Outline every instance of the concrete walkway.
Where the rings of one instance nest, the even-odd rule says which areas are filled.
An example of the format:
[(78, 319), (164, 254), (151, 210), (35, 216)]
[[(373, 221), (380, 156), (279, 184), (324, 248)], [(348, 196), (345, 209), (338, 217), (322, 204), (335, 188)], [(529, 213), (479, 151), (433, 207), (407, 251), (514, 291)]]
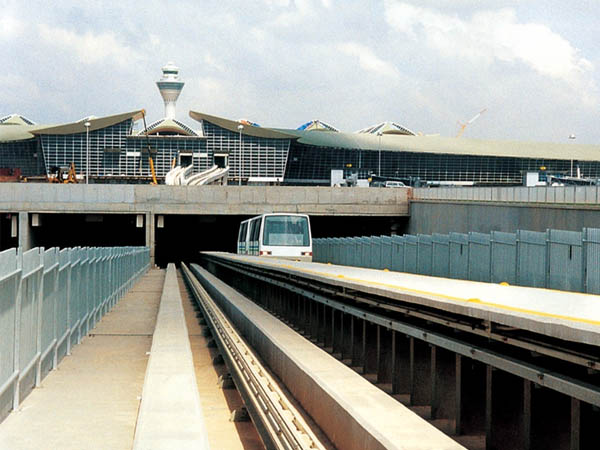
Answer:
[(155, 269), (148, 272), (134, 287), (99, 323), (81, 343), (73, 348), (72, 355), (65, 358), (56, 370), (52, 372), (43, 380), (41, 388), (35, 389), (24, 401), (19, 409), (11, 414), (0, 426), (0, 450), (38, 449), (57, 450), (93, 449), (112, 450), (131, 449), (146, 369), (165, 274), (164, 270)]

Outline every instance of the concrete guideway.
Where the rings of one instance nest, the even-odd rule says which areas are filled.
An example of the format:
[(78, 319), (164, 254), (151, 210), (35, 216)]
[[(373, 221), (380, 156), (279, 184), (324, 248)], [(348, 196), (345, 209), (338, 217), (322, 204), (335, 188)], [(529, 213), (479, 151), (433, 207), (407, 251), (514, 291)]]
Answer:
[[(544, 324), (554, 312), (544, 310), (545, 305), (554, 308), (558, 299), (563, 298), (562, 320), (567, 325), (589, 316), (593, 322), (597, 296), (547, 290), (496, 285), (452, 280), (378, 270), (204, 252), (202, 261), (209, 270), (228, 282), (258, 305), (286, 322), (317, 344), (438, 427), (452, 435), (462, 444), (472, 449), (495, 448), (552, 448), (579, 449), (596, 448), (599, 398), (597, 346), (561, 339), (555, 328)], [(540, 333), (501, 324), (504, 317), (537, 323)], [(491, 304), (486, 288), (501, 294), (498, 305)], [(519, 291), (530, 304), (511, 305)], [(585, 309), (578, 301), (589, 300)], [(464, 309), (459, 316), (455, 303)]]
[(174, 264), (169, 264), (166, 271), (166, 276), (161, 298), (144, 384), (142, 399), (135, 432), (134, 449), (144, 450), (161, 449), (209, 449), (208, 441), (194, 372), (193, 361), (177, 278), (176, 270)]
[(195, 275), (200, 275), (204, 287), (274, 372), (338, 448), (349, 449), (457, 449), (463, 447), (363, 378), (353, 370), (344, 365), (258, 306), (198, 266), (193, 266)]
[(138, 282), (98, 324), (81, 343), (73, 348), (72, 355), (64, 359), (58, 369), (52, 372), (43, 380), (41, 388), (34, 390), (23, 402), (18, 410), (13, 412), (0, 426), (0, 449), (20, 450), (41, 449), (81, 449), (118, 450), (131, 448), (144, 377), (164, 278), (164, 270), (150, 270)]
[(203, 318), (209, 326), (210, 332), (223, 360), (226, 364), (237, 389), (244, 401), (246, 408), (267, 448), (272, 449), (299, 449), (325, 450), (333, 447), (326, 437), (319, 432), (320, 437), (313, 430), (315, 424), (309, 424), (305, 418), (305, 413), (297, 407), (294, 399), (290, 398), (288, 393), (280, 387), (277, 379), (271, 375), (269, 370), (240, 334), (190, 270), (182, 263), (182, 272), (195, 300), (202, 311)]
[(232, 412), (244, 406), (243, 400), (236, 389), (224, 389), (220, 387), (220, 381), (229, 373), (226, 365), (220, 363), (218, 348), (213, 345), (211, 336), (207, 331), (208, 326), (198, 318), (199, 313), (197, 309), (196, 301), (191, 298), (180, 271), (178, 271), (178, 279), (190, 344), (192, 352), (197, 385), (204, 413), (204, 419), (210, 445), (212, 449), (243, 450), (263, 450), (264, 446), (252, 421), (231, 421)]

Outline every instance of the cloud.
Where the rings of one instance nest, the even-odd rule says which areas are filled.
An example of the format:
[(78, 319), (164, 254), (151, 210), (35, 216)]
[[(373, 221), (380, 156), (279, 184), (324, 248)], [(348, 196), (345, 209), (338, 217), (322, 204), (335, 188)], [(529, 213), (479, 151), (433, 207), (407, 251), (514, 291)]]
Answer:
[(391, 64), (377, 57), (369, 47), (358, 43), (348, 42), (347, 43), (339, 44), (338, 49), (342, 52), (352, 57), (358, 58), (358, 62), (360, 67), (367, 71), (386, 76), (393, 77), (398, 75), (396, 68)]
[(565, 82), (574, 89), (585, 87), (593, 87), (592, 74), (594, 67), (589, 60), (580, 56), (580, 52), (567, 40), (545, 25), (536, 23), (519, 23), (514, 10), (508, 8), (475, 12), (470, 17), (464, 18), (455, 14), (445, 14), (429, 8), (425, 8), (394, 0), (385, 0), (386, 20), (393, 29), (404, 34), (414, 41), (424, 42), (428, 47), (438, 51), (443, 57), (458, 58), (489, 65), (499, 62), (524, 64), (541, 75)]
[(50, 26), (45, 24), (39, 24), (38, 31), (41, 39), (50, 45), (54, 45), (74, 54), (84, 64), (91, 65), (108, 60), (112, 63), (123, 67), (130, 66), (141, 57), (129, 47), (120, 43), (116, 36), (109, 32), (94, 34), (89, 31), (81, 35), (63, 28)]
[(0, 17), (0, 41), (5, 40), (14, 39), (18, 37), (21, 33), (24, 27), (21, 21), (20, 22), (17, 18), (5, 12)]

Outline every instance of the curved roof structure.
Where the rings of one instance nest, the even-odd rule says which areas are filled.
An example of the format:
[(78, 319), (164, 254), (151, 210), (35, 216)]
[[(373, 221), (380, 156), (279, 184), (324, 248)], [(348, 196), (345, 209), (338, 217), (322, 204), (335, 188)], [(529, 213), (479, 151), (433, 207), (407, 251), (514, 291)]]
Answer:
[(7, 116), (0, 118), (0, 124), (5, 124), (29, 125), (35, 125), (36, 123), (29, 119), (19, 114), (12, 114)]
[[(380, 149), (386, 151), (397, 151), (423, 153), (481, 156), (490, 156), (543, 159), (571, 159), (583, 161), (600, 161), (600, 146), (569, 143), (554, 143), (469, 139), (449, 137), (408, 135), (392, 133), (384, 133), (380, 138), (377, 134), (365, 133), (316, 133), (304, 130), (293, 130), (289, 129), (244, 127), (241, 133), (257, 137), (294, 139), (300, 144), (322, 147), (376, 151)], [(238, 122), (225, 119), (194, 111), (190, 111), (190, 116), (196, 120), (205, 120), (221, 127), (237, 133)]]
[(313, 131), (327, 131), (338, 132), (340, 130), (318, 119), (316, 119), (305, 123), (296, 129), (298, 130)]
[(381, 132), (383, 134), (390, 134), (409, 135), (413, 136), (417, 134), (407, 128), (402, 126), (395, 122), (387, 121), (361, 129), (355, 133), (361, 133), (376, 134)]
[[(137, 110), (131, 112), (97, 118), (92, 118), (92, 115), (88, 120), (90, 126), (89, 131), (93, 131), (111, 126), (129, 119), (133, 119), (135, 121), (141, 119), (143, 115), (143, 110)], [(39, 126), (35, 127), (32, 131), (33, 134), (40, 134), (55, 135), (70, 134), (86, 132), (85, 121), (79, 121), (77, 122), (57, 125)]]
[[(32, 139), (36, 135), (41, 134), (56, 135), (80, 133), (86, 132), (85, 119), (81, 121), (64, 124), (54, 125), (30, 125), (16, 118), (12, 114), (13, 119), (9, 119), (0, 123), (0, 142), (6, 142)], [(122, 122), (128, 119), (138, 120), (142, 118), (142, 109), (130, 112), (98, 118), (89, 117), (90, 131), (94, 131), (100, 129)]]
[[(280, 130), (269, 128), (250, 126), (244, 126), (240, 133), (245, 135), (264, 138), (281, 139), (292, 139), (297, 136), (284, 132), (288, 130)], [(239, 133), (238, 127), (241, 122), (231, 120), (194, 111), (190, 111), (189, 114), (192, 119), (199, 121), (206, 120), (206, 121), (235, 133)]]
[[(163, 118), (152, 123), (147, 127), (148, 135), (170, 135), (193, 136), (198, 136), (198, 133), (186, 125), (176, 119)], [(146, 131), (147, 130), (143, 129), (136, 134), (141, 135), (145, 135)]]

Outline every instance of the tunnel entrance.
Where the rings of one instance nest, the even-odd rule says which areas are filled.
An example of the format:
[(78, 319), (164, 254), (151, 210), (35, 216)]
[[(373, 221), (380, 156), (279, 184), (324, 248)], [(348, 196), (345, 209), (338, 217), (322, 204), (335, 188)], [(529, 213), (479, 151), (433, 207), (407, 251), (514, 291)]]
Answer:
[(43, 247), (47, 248), (56, 247), (63, 248), (81, 246), (99, 247), (112, 246), (145, 246), (145, 231), (143, 217), (135, 214), (72, 214), (39, 214), (39, 218), (34, 220), (30, 213), (30, 230), (33, 247)]
[(18, 213), (0, 213), (0, 251), (19, 246), (18, 245), (17, 225), (18, 217)]
[[(254, 216), (252, 215), (166, 215), (161, 217), (157, 215), (155, 225), (155, 263), (160, 267), (166, 267), (167, 263), (196, 262), (200, 251), (221, 251), (235, 253), (237, 246), (237, 236), (240, 222)], [(400, 234), (404, 233), (407, 223), (407, 218), (387, 217), (327, 216), (311, 216), (311, 230), (314, 238), (360, 236)]]
[(167, 263), (193, 262), (197, 261), (199, 251), (216, 251), (235, 252), (238, 229), (240, 222), (251, 216), (223, 215), (165, 215), (160, 224), (160, 216), (156, 217), (155, 250), (155, 263), (160, 267), (166, 267)]

